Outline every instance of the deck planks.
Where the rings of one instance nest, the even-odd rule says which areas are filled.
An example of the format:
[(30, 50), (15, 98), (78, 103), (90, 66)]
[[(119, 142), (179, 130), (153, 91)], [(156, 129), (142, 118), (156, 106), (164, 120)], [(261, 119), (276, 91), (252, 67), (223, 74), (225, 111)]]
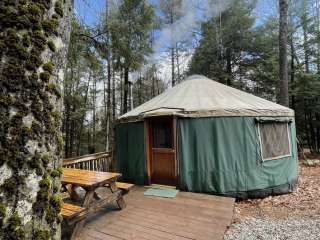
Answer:
[(127, 208), (120, 211), (102, 210), (98, 217), (89, 218), (81, 234), (81, 240), (103, 239), (104, 240), (131, 240), (135, 239), (148, 240), (172, 240), (188, 240), (192, 239), (203, 240), (221, 240), (227, 227), (231, 224), (233, 213), (234, 199), (203, 194), (184, 192), (179, 192), (176, 198), (171, 199), (167, 198), (151, 197), (144, 196), (143, 192), (147, 189), (142, 187), (134, 187), (129, 194), (124, 197), (127, 204)]

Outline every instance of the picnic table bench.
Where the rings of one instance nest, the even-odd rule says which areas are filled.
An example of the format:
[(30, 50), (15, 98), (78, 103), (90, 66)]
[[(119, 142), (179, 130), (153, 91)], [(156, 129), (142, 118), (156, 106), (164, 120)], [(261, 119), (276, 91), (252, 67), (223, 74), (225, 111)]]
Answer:
[[(71, 224), (75, 223), (75, 227), (72, 234), (71, 239), (76, 239), (80, 231), (83, 227), (84, 223), (84, 219), (87, 214), (97, 211), (100, 208), (106, 205), (107, 203), (116, 202), (119, 208), (122, 209), (126, 206), (122, 196), (121, 190), (117, 188), (116, 180), (122, 175), (118, 173), (103, 172), (84, 170), (80, 169), (64, 168), (63, 170), (62, 185), (67, 191), (71, 199), (75, 201), (82, 201), (82, 205), (81, 207), (71, 204), (64, 203), (62, 211), (62, 215), (70, 225)], [(105, 187), (109, 188), (111, 193), (104, 197), (102, 197), (95, 191), (101, 187)], [(76, 190), (76, 189), (80, 187), (85, 191), (85, 195), (82, 200)]]

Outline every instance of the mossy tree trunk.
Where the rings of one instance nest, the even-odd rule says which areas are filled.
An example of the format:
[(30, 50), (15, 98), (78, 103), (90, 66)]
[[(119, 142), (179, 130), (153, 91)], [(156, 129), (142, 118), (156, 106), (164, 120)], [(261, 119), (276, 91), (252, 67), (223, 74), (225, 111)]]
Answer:
[(70, 30), (70, 19), (72, 15), (72, 0), (0, 0), (0, 7), (0, 239), (60, 239), (60, 217), (61, 200), (60, 195), (61, 157), (63, 142), (60, 129), (61, 121), (61, 95), (59, 86), (64, 76), (65, 62)]

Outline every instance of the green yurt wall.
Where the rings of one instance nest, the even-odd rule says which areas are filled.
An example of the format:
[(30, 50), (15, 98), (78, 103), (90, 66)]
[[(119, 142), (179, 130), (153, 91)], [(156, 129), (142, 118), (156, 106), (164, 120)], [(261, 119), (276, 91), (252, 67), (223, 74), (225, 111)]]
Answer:
[[(297, 155), (296, 136), (294, 118), (290, 118), (289, 127), (291, 150), (291, 156), (272, 160), (263, 161), (261, 157), (259, 137), (257, 127), (257, 122), (255, 117), (214, 117), (210, 118), (182, 118), (178, 120), (178, 138), (180, 170), (180, 187), (185, 190), (199, 192), (206, 192), (219, 194), (234, 195), (238, 193), (256, 190), (266, 189), (278, 186), (283, 186), (290, 189), (297, 179), (298, 170)], [(273, 118), (277, 121), (285, 121), (289, 118)]]
[(136, 184), (143, 185), (145, 176), (145, 152), (144, 129), (144, 122), (129, 122), (127, 123), (123, 123), (117, 124), (115, 128), (116, 138), (116, 154), (117, 170), (122, 174), (122, 178), (124, 181), (131, 182)]

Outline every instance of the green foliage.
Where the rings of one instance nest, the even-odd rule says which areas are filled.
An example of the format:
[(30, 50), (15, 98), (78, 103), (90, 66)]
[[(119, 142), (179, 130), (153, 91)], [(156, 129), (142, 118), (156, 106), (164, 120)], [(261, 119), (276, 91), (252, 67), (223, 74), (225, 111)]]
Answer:
[[(152, 27), (154, 12), (152, 7), (144, 0), (137, 0), (133, 1), (129, 0), (124, 0), (119, 7), (118, 13), (116, 12), (113, 20), (110, 24), (110, 28), (113, 49), (118, 55), (116, 59), (119, 59), (116, 65), (127, 68), (131, 71), (137, 70), (145, 60), (146, 55), (151, 53), (149, 34)], [(123, 58), (123, 61), (119, 60)]]
[[(189, 74), (202, 74), (219, 81), (228, 85), (232, 85), (233, 77), (236, 73), (240, 75), (245, 73), (248, 64), (247, 61), (251, 60), (250, 51), (255, 47), (251, 45), (253, 40), (253, 32), (252, 28), (255, 20), (251, 17), (251, 13), (255, 6), (249, 1), (236, 1), (232, 6), (221, 13), (221, 17), (216, 17), (202, 24), (202, 37), (197, 48), (196, 48), (190, 64)], [(238, 67), (238, 72), (234, 72), (234, 66)], [(249, 55), (245, 57), (244, 52)]]

